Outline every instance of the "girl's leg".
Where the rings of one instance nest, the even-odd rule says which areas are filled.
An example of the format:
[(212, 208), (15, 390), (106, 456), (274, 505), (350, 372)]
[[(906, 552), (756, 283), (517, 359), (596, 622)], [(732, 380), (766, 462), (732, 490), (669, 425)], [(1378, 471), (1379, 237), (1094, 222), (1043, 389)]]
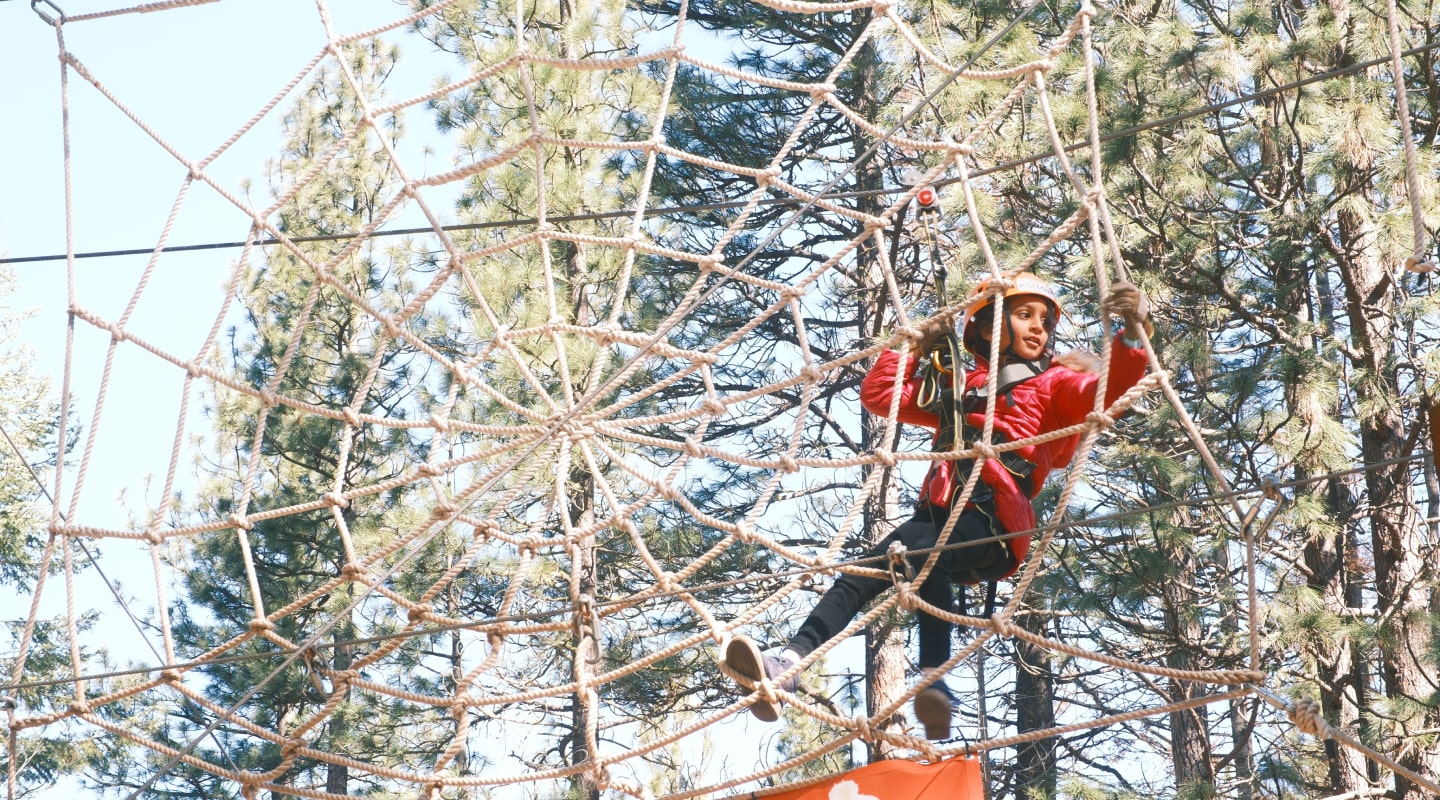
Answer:
[[(842, 573), (830, 589), (825, 592), (801, 627), (791, 639), (786, 649), (804, 657), (844, 629), (866, 605), (891, 585), (890, 581)], [(886, 555), (892, 542), (898, 540), (901, 529), (912, 523), (906, 522), (864, 554), (866, 559), (880, 558)], [(866, 561), (865, 566), (884, 569), (885, 561)]]

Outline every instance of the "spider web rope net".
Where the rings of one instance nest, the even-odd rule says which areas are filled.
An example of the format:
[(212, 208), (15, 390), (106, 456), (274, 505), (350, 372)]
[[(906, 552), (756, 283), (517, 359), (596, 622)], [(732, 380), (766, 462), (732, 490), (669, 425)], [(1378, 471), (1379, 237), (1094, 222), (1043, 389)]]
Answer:
[[(734, 634), (790, 625), (817, 576), (885, 568), (845, 563), (844, 544), (866, 533), (863, 514), (897, 469), (942, 458), (994, 458), (1002, 451), (1079, 433), (1076, 465), (1086, 464), (1099, 435), (1136, 402), (1169, 403), (1221, 489), (1229, 486), (1147, 342), (1150, 373), (1135, 388), (1076, 427), (999, 445), (988, 417), (982, 439), (961, 453), (938, 454), (916, 447), (817, 445), (811, 428), (839, 428), (825, 389), (859, 372), (884, 349), (909, 349), (923, 335), (913, 311), (924, 286), (889, 263), (889, 234), (921, 186), (948, 180), (947, 201), (968, 220), (986, 219), (982, 153), (1023, 108), (1039, 109), (1052, 162), (1076, 211), (1060, 228), (1019, 238), (975, 224), (962, 231), (979, 262), (1005, 278), (1032, 268), (1067, 243), (1089, 254), (1086, 283), (1098, 297), (1122, 269), (1098, 158), (1072, 165), (1051, 107), (1056, 88), (1088, 101), (1083, 135), (1098, 142), (1088, 2), (1058, 35), (965, 70), (954, 53), (936, 52), (888, 0), (822, 4), (764, 0), (764, 8), (793, 15), (867, 14), (869, 21), (842, 57), (812, 83), (782, 80), (709, 61), (691, 52), (683, 7), (667, 41), (618, 55), (558, 55), (532, 46), (533, 21), (512, 15), (496, 49), (465, 78), (386, 105), (366, 95), (351, 52), (459, 7), (449, 0), (375, 30), (336, 31), (324, 0), (316, 8), (328, 39), (244, 126), (207, 154), (172, 143), (65, 45), (66, 27), (143, 13), (187, 14), (185, 1), (54, 19), (67, 92), (96, 91), (186, 173), (145, 270), (121, 307), (101, 312), (71, 267), (65, 397), (79, 368), (75, 329), (105, 341), (93, 397), (73, 406), (85, 433), (54, 478), (51, 530), (11, 683), (24, 685), (45, 600), (63, 596), (72, 696), (68, 703), (10, 709), (14, 733), (68, 722), (95, 727), (147, 750), (165, 770), (182, 763), (257, 797), (260, 791), (338, 798), (324, 786), (297, 787), (285, 777), (301, 761), (347, 767), (350, 777), (439, 797), (458, 788), (527, 785), (583, 775), (602, 791), (654, 797), (644, 758), (667, 748), (705, 749), (707, 731), (778, 695), (798, 713), (846, 732), (780, 763), (713, 776), (665, 796), (679, 798), (754, 786), (859, 739), (932, 760), (1254, 694), (1288, 711), (1288, 704), (1260, 688), (1256, 633), (1250, 630), (1250, 669), (1195, 672), (1158, 667), (1041, 636), (1014, 624), (1084, 476), (1081, 468), (1067, 471), (1058, 502), (997, 614), (987, 619), (929, 609), (977, 632), (945, 667), (967, 665), (998, 636), (1138, 674), (1227, 687), (1224, 691), (1002, 738), (937, 744), (887, 722), (913, 698), (914, 688), (866, 716), (764, 685), (723, 702), (668, 710), (670, 721), (640, 732), (633, 709), (646, 672), (665, 662), (714, 673), (716, 647)], [(227, 262), (226, 291), (206, 332), (176, 349), (145, 333), (141, 302), (158, 290), (173, 225), (200, 191), (218, 196), (250, 221), (243, 254)], [(265, 207), (210, 175), (215, 159), (265, 123), (318, 71), (329, 70), (357, 92), (361, 112)], [(155, 665), (110, 676), (97, 669), (77, 610), (81, 543), (132, 543), (148, 557)], [(796, 102), (764, 164), (740, 165), (692, 154), (666, 143), (666, 123), (686, 110), (676, 92), (677, 74), (690, 69), (782, 93)], [(180, 397), (160, 498), (124, 523), (89, 510), (87, 479), (126, 394), (167, 391)], [(503, 83), (523, 122), (498, 143), (469, 149), (449, 170), (425, 173), (381, 135), (399, 113)], [(919, 65), (906, 89), (918, 109), (933, 92), (998, 87), (983, 117), (886, 127), (844, 103), (837, 92), (864, 47), (879, 47), (889, 62)], [(338, 242), (305, 242), (281, 222), (342, 165), (348, 144), (369, 140), (395, 176), (363, 229)], [(249, 613), (198, 648), (169, 616), (184, 558), (217, 541), (233, 541), (242, 557), (241, 601)], [(871, 208), (827, 190), (859, 164), (798, 150), (809, 126), (837, 113), (924, 173)], [(620, 72), (648, 77), (634, 138), (567, 138), (545, 105), (556, 80), (591, 87)], [(474, 737), (504, 735), (512, 709), (556, 709), (573, 702), (585, 757), (576, 763), (467, 765)], [(339, 305), (363, 334), (356, 383), (344, 397), (289, 393), (321, 309)], [(425, 760), (358, 760), (328, 745), (332, 722), (354, 708), (402, 709), (439, 744)], [(278, 250), (303, 291), (289, 299), (289, 327), (268, 343), (269, 370), (246, 373), (227, 357), (226, 329), (281, 269), (261, 249)], [(253, 422), (228, 464), (233, 480), (176, 506), (200, 401), (240, 410)], [(742, 202), (709, 213), (714, 228), (684, 237), (653, 216), (652, 184), (660, 164), (680, 165), (718, 186), (751, 181)], [(253, 554), (271, 522), (307, 518), (333, 563), (278, 603), (265, 589), (272, 576)], [(520, 220), (493, 233), (448, 231), (445, 189), (513, 178), (517, 167), (531, 178)], [(324, 482), (282, 488), (285, 472), (263, 445), (280, 421), (321, 420), (339, 444)], [(881, 335), (833, 344), (833, 333), (815, 326), (839, 291), (856, 288), (858, 254), (870, 251), (890, 318)], [(571, 157), (591, 163), (623, 158), (637, 176), (603, 206), (565, 207), (547, 161)], [(379, 230), (408, 213), (430, 229), (410, 239), (407, 254), (428, 267), (376, 285), (353, 281), (355, 260), (376, 257)], [(850, 231), (781, 271), (757, 269), (763, 246), (787, 241), (786, 225), (825, 214), (847, 221)], [(795, 545), (772, 520), (794, 518), (794, 500), (822, 486), (839, 493), (823, 546)], [(295, 674), (308, 684), (310, 702), (274, 725), (254, 718), (246, 701)], [(393, 466), (383, 479), (350, 467), (363, 437), (401, 438), (424, 456)], [(913, 591), (934, 561), (808, 658), (806, 667), (883, 614), (925, 606)], [(122, 711), (141, 697), (185, 707), (194, 727), (169, 740)], [(395, 359), (426, 375), (426, 391), (395, 408), (376, 402)], [(256, 663), (249, 694), (214, 696), (207, 668)], [(123, 364), (139, 356), (163, 368), (168, 384), (140, 389), (123, 378)], [(750, 339), (778, 321), (794, 340), (761, 366)], [(724, 513), (715, 511), (716, 475), (742, 476), (753, 488)], [(275, 754), (267, 769), (241, 769), (226, 752), (259, 747)], [(527, 672), (524, 661), (546, 648), (568, 662), (555, 671)], [(509, 263), (542, 277), (526, 295), (503, 278)], [(626, 550), (623, 580), (596, 563), (596, 550)], [(398, 494), (405, 499), (378, 527), (362, 511)], [(757, 600), (736, 608), (727, 594), (735, 585), (764, 586)], [(722, 323), (702, 335), (680, 335), (699, 314)], [(1231, 500), (1235, 529), (1251, 533), (1253, 515)], [(779, 198), (792, 210), (762, 225), (759, 215)], [(893, 403), (880, 442), (899, 442)], [(601, 272), (576, 296), (577, 266)], [(447, 680), (413, 681), (428, 660)], [(1344, 736), (1301, 712), (1306, 730)], [(1250, 607), (1255, 587), (1254, 542), (1249, 542)], [(940, 307), (928, 325), (953, 319), (956, 309)], [(715, 309), (738, 303), (746, 313), (717, 317)], [(455, 599), (483, 583), (490, 596)], [(454, 657), (429, 651), (446, 639)], [(720, 563), (740, 577), (716, 580)], [(740, 423), (755, 436), (737, 445)], [(736, 373), (763, 378), (738, 386)]]

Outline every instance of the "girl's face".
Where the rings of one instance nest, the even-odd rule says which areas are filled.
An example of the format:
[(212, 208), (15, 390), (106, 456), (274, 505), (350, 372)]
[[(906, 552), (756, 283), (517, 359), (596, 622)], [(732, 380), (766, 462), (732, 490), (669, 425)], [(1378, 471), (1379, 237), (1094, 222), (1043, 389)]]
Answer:
[[(1055, 322), (1051, 305), (1045, 300), (1033, 297), (1027, 298), (1023, 295), (1005, 302), (1005, 309), (1010, 324), (1002, 326), (1001, 353), (1012, 352), (1022, 360), (1033, 360), (1039, 358), (1044, 352)], [(982, 337), (988, 341), (991, 332), (988, 326), (982, 326), (980, 330)]]

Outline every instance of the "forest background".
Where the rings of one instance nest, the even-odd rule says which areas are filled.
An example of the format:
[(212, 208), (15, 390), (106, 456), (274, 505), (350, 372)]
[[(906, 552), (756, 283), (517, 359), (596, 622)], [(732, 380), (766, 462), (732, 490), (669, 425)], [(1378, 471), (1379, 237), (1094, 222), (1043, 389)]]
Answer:
[[(1101, 442), (1073, 517), (1100, 519), (1067, 532), (1018, 623), (1130, 659), (1195, 670), (1245, 667), (1247, 625), (1260, 626), (1268, 685), (1319, 700), (1328, 719), (1432, 780), (1440, 777), (1439, 482), (1426, 452), (1435, 327), (1432, 279), (1399, 268), (1411, 245), (1383, 9), (1335, 0), (1324, 3), (1111, 4), (1096, 19), (1106, 186), (1129, 269), (1155, 304), (1160, 357), (1235, 487), (1280, 483), (1284, 501), (1263, 533), (1261, 604), (1251, 615), (1238, 595), (1240, 533), (1173, 417), (1160, 403), (1132, 412)], [(1334, 743), (1304, 738), (1249, 698), (989, 753), (993, 797), (1423, 797), (1425, 792)], [(332, 72), (313, 74), (286, 107), (274, 150), (235, 157), (255, 196), (284, 193), (369, 100), (415, 92), (397, 84), (406, 64), (445, 64), (456, 74), (493, 61), (513, 8), (463, 2), (405, 34), (348, 53), (362, 91)], [(1201, 689), (1185, 682), (1143, 681), (1007, 640), (988, 653), (985, 682), (966, 674), (968, 713), (984, 715), (990, 736), (1186, 698)], [(868, 21), (866, 11), (797, 16), (739, 2), (690, 2), (696, 44), (754, 73), (810, 82), (825, 74)], [(672, 146), (731, 163), (762, 167), (807, 99), (696, 70), (681, 72), (664, 134)], [(316, 335), (304, 339), (286, 391), (383, 408), (421, 407), (440, 387), (410, 352), (368, 379), (353, 306), (321, 305)], [(18, 782), (25, 794), (83, 785), (98, 795), (124, 796), (156, 778), (161, 761), (117, 737), (56, 725), (22, 734)], [(498, 148), (522, 116), (515, 86), (497, 81), (414, 110), (380, 134), (438, 167)], [(978, 152), (989, 223), (1020, 241), (1056, 227), (1075, 210), (1052, 160), (1026, 161), (1041, 141), (1038, 123)], [(274, 373), (287, 326), (310, 284), (295, 260), (276, 248), (254, 256), (221, 357), (260, 386)], [(674, 3), (565, 2), (527, 7), (537, 46), (561, 57), (651, 50), (680, 13)], [(290, 236), (345, 234), (364, 228), (397, 175), (387, 153), (368, 137), (347, 145), (338, 179), (311, 184), (276, 216)], [(170, 612), (186, 645), (201, 648), (250, 615), (233, 539), (215, 537), (170, 552), (181, 571)], [(1013, 19), (1023, 19), (987, 57), (1001, 59), (1056, 37), (1075, 12), (1072, 6), (912, 3), (901, 7), (935, 47), (963, 60)], [(884, 426), (856, 411), (857, 369), (812, 397), (776, 397), (708, 434), (738, 452), (766, 452), (765, 424), (805, 404), (815, 411), (805, 446), (815, 452), (875, 450)], [(251, 445), (256, 409), (220, 392), (197, 410), (155, 412), (166, 427), (180, 413), (204, 418), (193, 474), (174, 490), (222, 518)], [(632, 69), (550, 83), (552, 111), (575, 139), (637, 138), (656, 76)], [(814, 306), (808, 350), (825, 361), (891, 329), (877, 253), (862, 249)], [(450, 745), (454, 728), (357, 698), (325, 728), (325, 745), (371, 763), (426, 760)], [(709, 653), (695, 651), (615, 687), (615, 705), (659, 729), (733, 700)], [(1401, 4), (1408, 95), (1428, 221), (1436, 225), (1437, 14), (1433, 4)], [(479, 725), (456, 768), (476, 773), (513, 759), (538, 769), (582, 760), (583, 706), (506, 708), (488, 723), (529, 729), (514, 753), (487, 748)], [(263, 444), (274, 503), (317, 494), (341, 464), (335, 427), (301, 415), (273, 419)], [(728, 212), (707, 205), (743, 199), (755, 187), (663, 161), (650, 190), (655, 204), (689, 208), (654, 223), (654, 238), (702, 252)], [(863, 681), (813, 669), (806, 693), (874, 708), (906, 685), (910, 648), (903, 618), (872, 626), (851, 666)], [(21, 460), (5, 455), (0, 575), (21, 597), (33, 586), (50, 513)], [(7, 357), (0, 422), (41, 472), (54, 464), (58, 394), (31, 358)], [(583, 214), (636, 190), (636, 162), (561, 149), (546, 161), (552, 214)], [(292, 597), (341, 558), (313, 545), (324, 514), (256, 527), (257, 557), (274, 600)], [(835, 92), (866, 119), (892, 121), (915, 101), (918, 64), (893, 62), (878, 42), (866, 47)], [(749, 271), (782, 282), (854, 235), (857, 223), (841, 215), (811, 214), (754, 253)], [(463, 185), (443, 207), (456, 223), (530, 218), (534, 176), (518, 165)], [(372, 241), (346, 278), (377, 293), (399, 292), (435, 266), (436, 250), (422, 237)], [(837, 114), (809, 126), (785, 174), (837, 176), (875, 141), (874, 133)], [(863, 471), (798, 487), (771, 526), (775, 536), (825, 539)], [(597, 320), (619, 265), (581, 247), (554, 244), (569, 320), (585, 326)], [(1066, 289), (1069, 339), (1092, 344), (1101, 330), (1085, 270), (1088, 240), (1057, 247), (1037, 268)], [(764, 322), (723, 381), (732, 391), (770, 382), (801, 345), (783, 315)], [(882, 148), (834, 187), (872, 214), (925, 157)], [(426, 441), (391, 435), (355, 441), (345, 483), (380, 482), (425, 458)], [(673, 339), (696, 348), (753, 317), (766, 303), (737, 289), (704, 305)], [(139, 704), (115, 710), (116, 722), (182, 744), (207, 722), (196, 706)], [(281, 729), (316, 704), (299, 673), (243, 704), (247, 719)], [(299, 788), (381, 797), (400, 790), (332, 764), (300, 761), (284, 780)], [(381, 538), (423, 512), (403, 490), (346, 509), (361, 536)], [(512, 565), (497, 559), (476, 566), (443, 602), (457, 615), (481, 616)], [(705, 780), (711, 754), (657, 750), (646, 778), (660, 794)], [(656, 257), (641, 264), (638, 320), (671, 303), (689, 265)], [(949, 191), (944, 232), (956, 297), (984, 271)], [(719, 516), (753, 502), (757, 475), (738, 469), (714, 474), (693, 501)], [(71, 643), (62, 623), (48, 621), (23, 678), (65, 677)], [(414, 664), (439, 689), (466, 663), (461, 638), (436, 634)], [(157, 778), (168, 797), (233, 797), (238, 789), (185, 766)], [(939, 130), (995, 101), (981, 90), (947, 95), (911, 128)], [(878, 538), (914, 497), (909, 473), (865, 509), (867, 535)], [(694, 520), (661, 512), (648, 520), (681, 557), (716, 535)], [(916, 311), (934, 310), (924, 249), (905, 239), (893, 271), (915, 287)], [(261, 769), (278, 755), (224, 730), (206, 746), (216, 760)], [(758, 758), (779, 761), (837, 732), (794, 718)], [(537, 262), (491, 263), (481, 278), (500, 297), (536, 286)], [(530, 680), (565, 680), (572, 641), (537, 642)], [(623, 579), (634, 553), (573, 553), (571, 572)], [(208, 670), (207, 689), (218, 703), (238, 699), (259, 673), (244, 667)], [(772, 205), (726, 251), (743, 258), (787, 219), (792, 207)], [(594, 513), (596, 479), (578, 468), (565, 485), (570, 519)], [(439, 314), (415, 323), (458, 353), (478, 346), (453, 320)], [(442, 538), (414, 566), (409, 581), (450, 567), (460, 549)], [(15, 692), (32, 710), (69, 702), (63, 684)], [(829, 772), (888, 752), (841, 751), (796, 773)], [(340, 641), (390, 624), (362, 610), (333, 629)], [(767, 564), (738, 558), (709, 565), (713, 580), (765, 572)], [(119, 612), (99, 580), (89, 625), (113, 625)], [(54, 234), (24, 253), (7, 219), (6, 257), (63, 251)], [(170, 501), (132, 483), (128, 508), (171, 511)], [(536, 796), (599, 796), (580, 779), (535, 788)], [(1085, 119), (1079, 102), (1059, 112), (1068, 141), (1082, 141)], [(122, 667), (147, 658), (119, 647), (92, 662)], [(778, 613), (760, 638), (781, 643), (795, 619)], [(582, 381), (606, 366), (598, 352), (569, 366)], [(759, 585), (716, 606), (738, 610), (766, 595)], [(296, 626), (339, 613), (324, 600), (298, 616)], [(484, 421), (497, 409), (472, 397), (459, 413)], [(149, 309), (158, 335), (180, 334), (164, 309)], [(191, 277), (204, 256), (180, 256), (166, 266)], [(623, 660), (631, 639), (604, 642), (605, 658)], [(656, 407), (698, 391), (682, 381)], [(12, 346), (36, 334), (11, 322)], [(345, 240), (313, 243), (316, 253), (338, 252)], [(4, 615), (17, 641), (24, 610)], [(55, 294), (30, 304), (64, 312)], [(66, 437), (91, 433), (82, 415)], [(154, 179), (119, 173), (116, 186)]]

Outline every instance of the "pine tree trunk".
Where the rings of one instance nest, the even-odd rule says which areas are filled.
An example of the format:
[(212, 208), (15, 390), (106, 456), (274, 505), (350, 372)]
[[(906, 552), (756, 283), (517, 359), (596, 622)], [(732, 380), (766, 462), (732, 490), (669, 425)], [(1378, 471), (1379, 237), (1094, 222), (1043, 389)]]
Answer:
[[(1347, 564), (1346, 544), (1352, 526), (1348, 510), (1354, 508), (1353, 499), (1337, 478), (1327, 481), (1327, 504), (1341, 530), (1334, 539), (1315, 538), (1305, 544), (1303, 555), (1309, 575), (1307, 581), (1309, 588), (1319, 596), (1326, 612), (1344, 620), (1352, 610), (1348, 585), (1353, 583)], [(1338, 636), (1313, 652), (1321, 703), (1326, 719), (1348, 730), (1354, 730), (1359, 718), (1364, 686), (1361, 682), (1354, 645), (1349, 636)], [(1351, 749), (1340, 747), (1332, 740), (1326, 740), (1329, 794), (1343, 794), (1357, 791), (1366, 786), (1365, 758)]]
[[(869, 717), (905, 693), (907, 660), (902, 625), (908, 624), (907, 613), (878, 619), (865, 633), (866, 671), (866, 712)], [(856, 274), (863, 278), (856, 294), (858, 332), (863, 337), (877, 337), (893, 315), (886, 315), (886, 287), (881, 253), (871, 239), (858, 249)], [(863, 511), (863, 523), (868, 541), (877, 542), (889, 534), (899, 517), (898, 488), (892, 471), (868, 500)], [(875, 106), (874, 88), (878, 81), (879, 60), (873, 42), (865, 45), (855, 59), (856, 67), (850, 78), (856, 83), (848, 87), (849, 100), (868, 119)], [(893, 447), (896, 440), (884, 441), (885, 420), (862, 414), (862, 446), (867, 453), (881, 447)], [(872, 158), (856, 170), (856, 186), (860, 191), (879, 190), (885, 183), (879, 158)], [(867, 742), (869, 763), (891, 758), (894, 748), (882, 741)], [(872, 137), (858, 127), (852, 129), (856, 157), (874, 142)], [(868, 214), (879, 214), (882, 209), (876, 196), (863, 196), (857, 200), (857, 209)], [(878, 726), (880, 730), (898, 732), (903, 724), (903, 716), (898, 713)], [(852, 29), (858, 31), (869, 21), (869, 12), (857, 13)]]
[[(1391, 276), (1394, 265), (1382, 258), (1371, 221), (1347, 209), (1339, 214), (1339, 243), (1341, 272), (1345, 285), (1352, 344), (1361, 361), (1355, 377), (1363, 383), (1357, 394), (1369, 400), (1359, 421), (1361, 462), (1374, 466), (1364, 473), (1375, 575), (1376, 600), (1382, 646), (1381, 669), (1386, 695), (1397, 707), (1394, 747), (1402, 765), (1432, 779), (1440, 775), (1440, 754), (1432, 733), (1440, 724), (1440, 709), (1426, 704), (1438, 687), (1425, 658), (1430, 644), (1428, 615), (1436, 611), (1431, 578), (1440, 567), (1433, 552), (1427, 555), (1424, 525), (1415, 505), (1408, 463), (1382, 464), (1406, 453), (1406, 439), (1398, 377), (1393, 366), (1395, 298)], [(1430, 794), (1398, 775), (1395, 785), (1398, 800), (1417, 800)]]
[[(1178, 669), (1195, 669), (1189, 645), (1201, 641), (1202, 629), (1194, 614), (1199, 602), (1194, 586), (1196, 577), (1196, 559), (1190, 549), (1170, 548), (1170, 555), (1177, 568), (1163, 587), (1166, 632), (1172, 648), (1166, 660), (1168, 666)], [(1198, 708), (1173, 712), (1169, 716), (1173, 773), (1177, 790), (1214, 785), (1212, 754), (1204, 706)], [(1179, 701), (1199, 697), (1204, 691), (1204, 687), (1186, 681), (1172, 680), (1169, 685), (1172, 700)]]
[[(1014, 701), (1017, 717), (1017, 734), (1055, 727), (1054, 698), (1054, 677), (1050, 650), (1017, 638), (1015, 645), (1016, 677)], [(1015, 800), (1048, 800), (1056, 796), (1057, 783), (1055, 737), (1024, 743), (1017, 747), (1015, 759)], [(1016, 623), (1031, 633), (1045, 634), (1048, 615), (1043, 607), (1036, 607), (1017, 616)], [(1036, 596), (1036, 603), (1043, 603), (1043, 598)]]

